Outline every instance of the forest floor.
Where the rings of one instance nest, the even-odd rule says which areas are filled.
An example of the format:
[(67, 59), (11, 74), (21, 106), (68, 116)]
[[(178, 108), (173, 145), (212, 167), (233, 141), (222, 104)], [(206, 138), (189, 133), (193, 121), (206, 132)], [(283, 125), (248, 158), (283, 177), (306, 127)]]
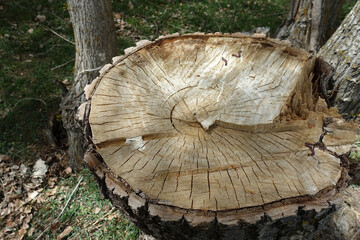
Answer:
[[(25, 0), (0, 1), (0, 168), (0, 239), (138, 239), (140, 231), (114, 209), (108, 200), (103, 199), (99, 192), (90, 172), (86, 169), (76, 173), (66, 166), (67, 159), (66, 154), (67, 145), (62, 131), (54, 132), (52, 125), (61, 126), (61, 113), (59, 109), (62, 94), (60, 85), (70, 86), (73, 80), (73, 70), (75, 54), (73, 34), (65, 0), (56, 1), (48, 0), (29, 1)], [(113, 2), (114, 19), (118, 36), (118, 55), (122, 54), (124, 49), (131, 46), (140, 39), (155, 40), (158, 36), (178, 32), (182, 33), (201, 32), (250, 32), (257, 27), (269, 27), (272, 36), (287, 14), (289, 1), (283, 0), (268, 1), (264, 0), (240, 0), (187, 1), (165, 0), (146, 1), (136, 0), (118, 0)], [(343, 10), (343, 17), (348, 12), (356, 1), (347, 0)], [(360, 160), (359, 153), (353, 152), (351, 158)]]

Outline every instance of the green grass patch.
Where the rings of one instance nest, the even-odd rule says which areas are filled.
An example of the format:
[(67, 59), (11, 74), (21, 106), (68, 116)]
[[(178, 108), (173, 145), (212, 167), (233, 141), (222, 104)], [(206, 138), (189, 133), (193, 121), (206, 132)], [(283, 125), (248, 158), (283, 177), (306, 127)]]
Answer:
[(72, 197), (64, 213), (60, 216), (58, 224), (53, 224), (51, 228), (42, 235), (48, 239), (55, 239), (67, 226), (71, 226), (74, 230), (68, 235), (68, 239), (137, 239), (139, 235), (139, 230), (135, 227), (116, 210), (112, 206), (108, 200), (102, 199), (92, 175), (89, 170), (85, 169), (78, 174), (75, 174), (66, 179), (62, 179), (56, 186), (55, 190), (50, 188), (45, 189), (42, 194), (44, 196), (45, 202), (38, 204), (39, 207), (29, 227), (37, 230), (31, 236), (27, 236), (26, 239), (32, 239), (37, 236), (50, 224), (57, 218), (74, 188), (77, 184), (81, 176), (84, 177), (77, 190)]
[[(360, 163), (360, 152), (358, 152), (357, 150), (355, 151), (350, 152), (349, 159), (354, 162)], [(358, 147), (360, 147), (360, 139), (358, 138), (357, 138), (354, 144)]]
[(131, 25), (131, 31), (141, 38), (155, 38), (160, 35), (168, 34), (176, 32), (182, 33), (201, 32), (235, 32), (250, 31), (254, 28), (259, 27), (270, 27), (272, 33), (275, 33), (277, 29), (284, 19), (288, 12), (288, 7), (289, 1), (281, 0), (268, 1), (266, 0), (252, 0), (248, 1), (230, 0), (215, 0), (185, 1), (163, 0), (147, 1), (135, 0), (133, 1), (114, 1), (113, 6), (113, 10), (120, 13), (127, 23)]
[(58, 108), (60, 97), (60, 90), (54, 80), (62, 81), (66, 78), (72, 78), (73, 62), (53, 70), (57, 66), (74, 59), (74, 46), (55, 36), (49, 29), (53, 28), (57, 31), (71, 39), (72, 29), (67, 10), (64, 6), (65, 1), (55, 1), (51, 3), (45, 0), (37, 1), (14, 0), (1, 4), (3, 8), (1, 12), (0, 31), (0, 122), (0, 153), (20, 158), (27, 154), (26, 147), (30, 145), (41, 143), (41, 130), (44, 126), (50, 113)]

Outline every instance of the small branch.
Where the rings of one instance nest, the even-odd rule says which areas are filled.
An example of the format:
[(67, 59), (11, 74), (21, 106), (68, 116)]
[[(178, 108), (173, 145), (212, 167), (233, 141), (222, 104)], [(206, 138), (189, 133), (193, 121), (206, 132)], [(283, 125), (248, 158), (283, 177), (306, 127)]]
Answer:
[(355, 240), (355, 238), (360, 232), (360, 227), (358, 230), (350, 240)]
[(63, 36), (59, 34), (53, 30), (49, 28), (47, 29), (52, 32), (54, 34), (67, 42), (72, 44), (75, 45), (75, 43), (69, 40)]
[(54, 221), (46, 227), (46, 229), (42, 232), (41, 233), (36, 239), (37, 240), (39, 240), (44, 233), (51, 227), (51, 225), (55, 224), (57, 222), (64, 212), (70, 201), (72, 197), (78, 188), (80, 184), (83, 179), (83, 176), (81, 176), (77, 184), (68, 198), (67, 203), (66, 201), (65, 205), (60, 213)]
[(100, 70), (102, 67), (101, 65), (100, 67), (99, 67), (92, 69), (86, 69), (79, 72), (77, 74), (75, 78), (75, 82), (77, 80), (80, 75), (87, 72), (91, 72)]
[(86, 72), (90, 72), (99, 70), (103, 67), (101, 66), (93, 69), (89, 69), (83, 70), (78, 73), (78, 75)]
[(96, 221), (90, 225), (87, 226), (87, 228), (90, 227), (90, 231), (94, 226), (95, 225), (106, 218), (108, 216), (112, 213), (114, 212), (115, 208), (112, 208), (109, 212), (102, 217), (100, 218)]
[(49, 70), (53, 71), (54, 70), (62, 67), (75, 60), (76, 59), (71, 59), (73, 60), (70, 60), (60, 65), (54, 67)]
[(34, 100), (39, 101), (45, 105), (47, 105), (46, 102), (40, 99), (36, 98), (24, 98), (15, 103), (14, 107), (11, 109), (14, 110), (19, 103), (26, 100)]

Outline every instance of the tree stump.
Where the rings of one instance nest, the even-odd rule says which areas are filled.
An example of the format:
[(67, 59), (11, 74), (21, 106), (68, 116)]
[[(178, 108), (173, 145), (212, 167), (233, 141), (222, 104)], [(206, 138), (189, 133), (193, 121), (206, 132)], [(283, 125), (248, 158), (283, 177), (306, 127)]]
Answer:
[(114, 58), (114, 62), (105, 66), (101, 71), (101, 76), (85, 89), (87, 100), (83, 121), (89, 149), (85, 157), (85, 163), (93, 172), (104, 195), (146, 233), (160, 239), (194, 239), (221, 238), (225, 239), (258, 237), (260, 233), (252, 225), (267, 218), (275, 220), (298, 215), (305, 209), (323, 210), (338, 198), (347, 178), (346, 158), (341, 156), (354, 141), (357, 124), (345, 122), (333, 107), (329, 109), (317, 90), (319, 83), (332, 71), (328, 65), (306, 51), (293, 48), (283, 41), (265, 38), (261, 35), (249, 36), (241, 34), (192, 34), (180, 36), (175, 34), (158, 39), (154, 42), (140, 41), (137, 46), (126, 50), (124, 56)]

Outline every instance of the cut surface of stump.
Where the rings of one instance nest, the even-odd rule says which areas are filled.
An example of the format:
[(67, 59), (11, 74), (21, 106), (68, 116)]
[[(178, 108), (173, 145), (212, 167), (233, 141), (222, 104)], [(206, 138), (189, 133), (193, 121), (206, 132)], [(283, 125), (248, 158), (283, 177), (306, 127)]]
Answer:
[[(103, 70), (101, 77), (90, 87), (96, 89), (89, 94), (89, 110), (85, 117), (91, 130), (90, 138), (97, 156), (108, 172), (106, 179), (108, 188), (122, 196), (130, 197), (128, 203), (142, 206), (146, 201), (150, 212), (160, 208), (178, 209), (181, 213), (177, 219), (193, 210), (197, 215), (202, 212), (223, 213), (260, 207), (264, 210), (279, 202), (300, 203), (323, 197), (337, 187), (345, 172), (335, 151), (353, 142), (356, 126), (341, 119), (335, 109), (328, 109), (326, 103), (318, 95), (315, 88), (319, 77), (314, 72), (316, 58), (303, 50), (295, 49), (280, 41), (242, 35), (194, 35), (170, 36), (151, 42), (142, 42)], [(93, 171), (99, 170), (99, 166), (92, 164)]]

